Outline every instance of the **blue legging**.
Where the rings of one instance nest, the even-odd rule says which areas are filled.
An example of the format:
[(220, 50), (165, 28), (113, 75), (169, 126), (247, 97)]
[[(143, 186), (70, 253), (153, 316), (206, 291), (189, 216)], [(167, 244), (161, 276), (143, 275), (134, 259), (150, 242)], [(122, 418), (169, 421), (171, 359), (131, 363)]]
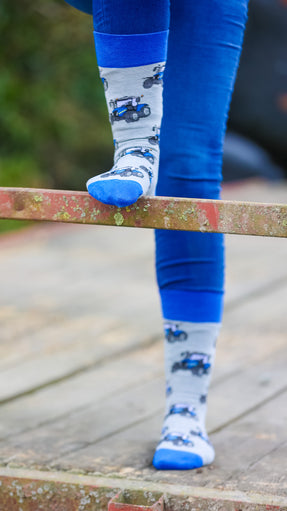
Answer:
[[(240, 55), (247, 12), (248, 0), (160, 0), (94, 0), (94, 7), (91, 0), (68, 0), (70, 4), (89, 13), (94, 12), (95, 31), (113, 34), (149, 33), (170, 29), (167, 61), (164, 78), (163, 111), (160, 146), (160, 165), (157, 195), (218, 199), (220, 194), (223, 143), (229, 106)], [(203, 322), (220, 321), (223, 307), (224, 277), (224, 240), (222, 235), (202, 233), (158, 230), (156, 234), (156, 259), (157, 277), (162, 299), (164, 317), (170, 319)]]

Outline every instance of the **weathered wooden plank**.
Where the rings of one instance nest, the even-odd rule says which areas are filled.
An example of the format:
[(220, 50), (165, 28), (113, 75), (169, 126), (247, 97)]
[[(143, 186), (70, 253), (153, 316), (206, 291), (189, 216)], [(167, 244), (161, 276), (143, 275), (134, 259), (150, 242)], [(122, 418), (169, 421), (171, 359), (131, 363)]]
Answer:
[[(261, 360), (268, 359), (285, 344), (286, 321), (284, 296), (285, 289), (277, 291), (274, 295), (260, 297), (247, 304), (242, 304), (234, 310), (230, 310), (225, 316), (225, 324), (219, 344), (216, 362), (214, 383), (226, 382), (230, 375), (236, 372), (246, 383), (246, 393), (248, 393), (249, 380), (240, 373), (243, 367), (251, 367)], [(55, 326), (47, 330), (47, 334), (43, 339), (43, 346), (38, 346), (38, 331), (32, 340), (34, 344), (28, 345), (25, 357), (23, 353), (18, 365), (2, 374), (2, 393), (8, 387), (9, 393), (16, 384), (16, 392), (22, 392), (28, 389), (24, 385), (30, 385), (30, 390), (44, 382), (52, 382), (55, 377), (55, 370), (59, 371), (56, 376), (68, 376), (67, 365), (76, 363), (73, 370), (79, 367), (83, 354), (90, 363), (90, 352), (83, 349), (88, 343), (98, 356), (105, 357), (106, 353), (115, 354), (108, 339), (114, 340), (120, 353), (128, 340), (127, 333), (131, 325), (123, 325), (121, 338), (116, 337), (117, 330), (112, 330), (108, 336), (104, 332), (95, 343), (95, 328), (91, 329), (90, 324), (97, 317), (93, 316), (69, 320), (71, 328), (68, 328), (68, 334), (65, 338), (66, 323), (62, 324), (57, 336)], [(26, 398), (22, 405), (20, 400), (18, 422), (21, 418), (21, 410), (37, 406), (37, 395), (34, 401), (32, 396)], [(44, 394), (50, 402), (61, 398), (57, 393), (57, 386), (53, 390), (43, 389)], [(144, 322), (138, 318), (134, 318), (138, 324), (134, 331), (134, 339), (139, 339), (144, 329)], [(231, 419), (222, 415), (221, 397), (217, 407), (218, 427), (222, 423), (222, 418), (226, 421)], [(262, 369), (262, 381), (263, 385), (271, 381), (268, 365)], [(242, 413), (247, 405), (242, 398), (239, 404), (236, 383), (235, 387), (236, 405), (243, 406), (238, 413)], [(227, 410), (231, 408), (232, 392), (223, 403)], [(246, 350), (246, 337), (252, 339), (252, 351)], [(62, 400), (65, 401), (65, 393), (69, 394), (69, 381), (62, 392)], [(96, 324), (99, 329), (102, 322), (104, 327), (106, 318), (99, 318)], [(151, 328), (149, 335), (153, 333), (154, 326), (149, 322), (145, 328)], [(43, 423), (45, 419), (41, 419), (42, 407), (40, 407), (38, 420)], [(258, 327), (263, 312), (262, 328)], [(210, 409), (217, 400), (211, 400)], [(81, 399), (79, 394), (79, 401), (75, 400), (75, 408)], [(46, 410), (46, 416), (50, 414), (48, 406)], [(257, 377), (259, 385), (261, 380), (256, 372)], [(59, 355), (60, 363), (56, 364)], [(36, 420), (33, 413), (31, 419)], [(27, 358), (28, 366), (24, 363)], [(255, 376), (251, 370), (251, 377)], [(223, 389), (222, 396), (226, 395)], [(107, 372), (110, 364), (107, 364)], [(50, 380), (44, 379), (48, 376)]]
[(255, 411), (241, 418), (212, 436), (213, 442), (217, 452), (213, 473), (207, 473), (206, 486), (214, 487), (214, 476), (220, 480), (223, 488), (230, 490), (235, 489), (246, 491), (254, 491), (282, 496), (287, 496), (286, 447), (287, 394), (287, 393), (286, 389), (272, 400), (268, 401)]
[(47, 336), (54, 332), (53, 342), (48, 342), (45, 348), (46, 335), (42, 337), (42, 343), (29, 358), (29, 349), (26, 355), (16, 363), (7, 368), (3, 367), (0, 374), (0, 399), (2, 403), (38, 388), (89, 369), (102, 362), (108, 357), (117, 357), (123, 353), (136, 348), (140, 345), (149, 344), (154, 340), (150, 335), (150, 331), (147, 329), (140, 332), (131, 325), (123, 324), (117, 327), (104, 329), (102, 332), (89, 323), (85, 329), (81, 326), (78, 331), (71, 329), (63, 332), (65, 325), (55, 335), (56, 327), (46, 331)]
[[(2, 351), (1, 370), (0, 374), (2, 399), (8, 399), (43, 384), (52, 383), (54, 378), (68, 377), (74, 371), (89, 366), (83, 365), (91, 362), (91, 354), (97, 357), (92, 360), (95, 364), (101, 360), (106, 360), (108, 372), (110, 362), (124, 350), (132, 347), (132, 342), (137, 346), (147, 337), (157, 334), (162, 337), (160, 321), (152, 320), (150, 307), (146, 311), (142, 307), (139, 314), (134, 316), (135, 312), (132, 308), (132, 316), (124, 322), (117, 317), (109, 316), (89, 315), (66, 319), (55, 325), (54, 324), (23, 336), (12, 343), (6, 343)], [(245, 366), (256, 364), (285, 345), (286, 318), (285, 311), (285, 288), (270, 295), (264, 295), (249, 302), (240, 304), (234, 309), (227, 311), (224, 318), (224, 325), (219, 339), (214, 377), (213, 381), (222, 381), (234, 372), (239, 371)], [(61, 398), (57, 394), (57, 388), (53, 386), (52, 390), (42, 389), (50, 402)], [(33, 406), (33, 396), (25, 398), (22, 408)], [(246, 349), (246, 339), (252, 339), (252, 351)], [(69, 393), (69, 381), (64, 386), (63, 396)], [(163, 348), (159, 345), (158, 354)], [(42, 406), (38, 413), (43, 413)], [(49, 406), (46, 413), (50, 415)], [(73, 378), (70, 385), (73, 389)], [(150, 318), (147, 323), (145, 317)], [(36, 420), (33, 414), (32, 421)], [(18, 319), (13, 314), (12, 318)]]
[[(30, 466), (36, 464), (44, 467), (50, 464), (62, 469), (78, 468), (88, 470), (93, 466), (95, 470), (107, 473), (111, 470), (125, 473), (126, 467), (133, 467), (134, 471), (145, 469), (150, 463), (152, 452), (159, 436), (161, 417), (156, 415), (157, 431), (151, 438), (150, 422), (145, 422), (145, 418), (156, 411), (163, 402), (163, 381), (152, 377), (151, 381), (110, 397), (83, 409), (29, 432), (7, 439), (0, 444), (0, 451), (2, 461)], [(233, 374), (224, 380), (211, 387), (209, 403), (209, 431), (221, 428), (235, 421), (239, 417), (252, 414), (252, 410), (286, 388), (287, 383), (285, 378), (287, 358), (286, 350), (279, 350), (260, 365), (250, 366)], [(249, 445), (248, 456), (242, 453), (245, 462), (254, 460), (254, 454)], [(269, 384), (261, 379), (262, 375), (269, 374)], [(236, 452), (237, 467), (241, 462), (240, 453)], [(141, 421), (143, 425), (131, 427), (136, 421)], [(117, 460), (117, 465), (113, 466), (113, 460)], [(230, 465), (228, 465), (228, 474), (230, 475)], [(137, 433), (134, 441), (134, 436), (133, 430)]]
[(26, 219), (95, 224), (178, 230), (190, 230), (204, 232), (217, 232), (254, 235), (287, 237), (287, 205), (273, 204), (267, 204), (197, 199), (154, 197), (141, 198), (136, 204), (126, 208), (120, 208), (104, 205), (94, 199), (86, 192), (75, 192), (59, 190), (30, 189), (20, 188), (0, 188), (0, 218)]
[[(29, 466), (34, 465), (47, 466), (54, 459), (71, 452), (78, 452), (91, 444), (94, 448), (94, 443), (105, 438), (109, 441), (109, 437), (126, 428), (131, 424), (141, 422), (157, 411), (164, 391), (163, 378), (154, 378), (149, 382), (138, 384), (134, 383), (131, 388), (115, 394), (86, 408), (52, 423), (46, 426), (40, 427), (35, 430), (7, 439), (0, 443), (0, 459), (2, 463), (8, 463), (10, 459), (15, 463)], [(21, 453), (18, 449), (21, 444)]]
[[(45, 244), (33, 255), (29, 251), (25, 257), (17, 250), (17, 256), (11, 262), (3, 260), (1, 281), (6, 290), (1, 296), (4, 314), (10, 306), (10, 316), (0, 324), (1, 344), (6, 339), (9, 343), (6, 347), (6, 356), (21, 357), (21, 343), (27, 343), (24, 337), (26, 318), (35, 317), (35, 330), (37, 329), (36, 316), (59, 322), (63, 321), (67, 322), (70, 317), (85, 315), (94, 311), (130, 318), (130, 302), (133, 306), (145, 297), (146, 301), (153, 300), (151, 310), (158, 306), (158, 322), (159, 320), (159, 303), (155, 287), (153, 267), (151, 259), (152, 245), (152, 237), (146, 235), (151, 233), (143, 232), (133, 240), (130, 230), (121, 231), (124, 243), (116, 245), (113, 241), (116, 230), (112, 233), (107, 229), (100, 239), (99, 248), (102, 252), (101, 259), (97, 260), (97, 250), (92, 250), (91, 241), (87, 253), (79, 252), (79, 248), (73, 249), (74, 243), (81, 246), (92, 237), (86, 232), (87, 226), (82, 226), (85, 234), (82, 244), (77, 232), (74, 239), (71, 233), (63, 241), (61, 249), (57, 247), (58, 237), (51, 239), (50, 247)], [(239, 251), (238, 242), (230, 253), (231, 241), (240, 240), (235, 237), (227, 239), (227, 253), (228, 257), (227, 274), (227, 309), (229, 304), (228, 297), (231, 291), (231, 302), (248, 294), (269, 292), (273, 276), (278, 280), (277, 285), (284, 286), (285, 270), (285, 249), (276, 255), (276, 247), (287, 247), (283, 240), (244, 238), (243, 246), (249, 245), (245, 258), (244, 249)], [(133, 248), (141, 238), (143, 242), (139, 250), (148, 246), (150, 252), (145, 251), (143, 259)], [(124, 251), (118, 254), (123, 245), (129, 247), (127, 255)], [(12, 339), (17, 335), (17, 349), (12, 343)], [(254, 244), (250, 246), (250, 242), (259, 243), (258, 252)], [(123, 292), (124, 281), (129, 282)], [(27, 311), (23, 311), (24, 305), (30, 307)], [(117, 259), (117, 265), (112, 264), (113, 259)], [(130, 257), (130, 250), (134, 258), (133, 263)], [(103, 265), (105, 254), (108, 261)], [(50, 259), (46, 255), (50, 249)], [(66, 243), (70, 248), (67, 253)], [(97, 232), (95, 243), (99, 237)], [(3, 352), (0, 360), (4, 360)], [(232, 295), (231, 289), (236, 289)]]
[[(244, 491), (247, 488), (252, 491), (259, 491), (263, 494), (267, 489), (272, 488), (272, 493), (279, 496), (287, 496), (287, 452), (286, 429), (286, 415), (284, 421), (281, 425), (282, 429), (280, 433), (281, 442), (278, 441), (278, 420), (274, 421), (274, 427), (267, 430), (265, 422), (261, 422), (261, 430), (258, 434), (258, 440), (270, 442), (269, 441), (276, 438), (276, 446), (267, 454), (263, 455), (251, 463), (246, 470), (241, 470), (236, 479), (233, 477), (229, 484), (236, 486)], [(286, 395), (284, 403), (275, 402), (277, 404), (283, 406), (286, 411), (287, 405)], [(271, 412), (274, 417), (278, 416), (274, 407)]]
[[(114, 301), (108, 299), (108, 311), (104, 301), (100, 313), (80, 316), (73, 319), (69, 318), (28, 333), (12, 343), (5, 343), (1, 348), (2, 359), (0, 363), (0, 399), (5, 400), (71, 374), (75, 371), (87, 368), (108, 356), (115, 356), (122, 351), (136, 346), (162, 334), (159, 313), (152, 301), (148, 284), (143, 302), (142, 290), (138, 282), (134, 282), (134, 287), (129, 287), (129, 298), (123, 310), (123, 304), (118, 298)], [(226, 337), (227, 348), (223, 355), (226, 361), (225, 370), (229, 371), (227, 362), (232, 360), (233, 353), (236, 353), (236, 364), (231, 364), (234, 371), (244, 360), (246, 364), (254, 358), (243, 349), (245, 337), (252, 339), (259, 356), (264, 355), (271, 347), (275, 348), (285, 343), (285, 335), (287, 318), (285, 312), (286, 287), (271, 293), (242, 304), (233, 312), (227, 311), (224, 318), (224, 327), (222, 335)], [(112, 316), (117, 310), (118, 316)]]
[(242, 302), (249, 296), (259, 296), (272, 292), (274, 288), (279, 288), (284, 286), (287, 281), (287, 270), (285, 261), (287, 257), (287, 245), (283, 239), (246, 236), (227, 236), (225, 241), (226, 243), (226, 292), (225, 303), (227, 309), (236, 305), (237, 303)]
[[(71, 377), (26, 396), (1, 406), (0, 439), (8, 436), (53, 420), (106, 397), (119, 386), (123, 385), (131, 385), (146, 373), (151, 376), (157, 371), (163, 371), (163, 343), (159, 342), (149, 347), (141, 348), (125, 356), (121, 355), (119, 359), (114, 356), (95, 368)], [(286, 344), (285, 336), (275, 336), (271, 344), (269, 338), (265, 343), (261, 336), (255, 336), (252, 340), (252, 350), (250, 354), (245, 348), (245, 344), (239, 331), (236, 336), (230, 330), (224, 328), (218, 344), (216, 363), (212, 383), (212, 387), (219, 384), (221, 389), (231, 375), (238, 374), (238, 376), (244, 367), (255, 365), (262, 359), (268, 360), (273, 353), (283, 348)], [(228, 420), (222, 410), (222, 406), (217, 407), (217, 399), (212, 398), (209, 407), (212, 417)], [(267, 385), (270, 380), (270, 374), (266, 374), (266, 367), (262, 382)], [(231, 310), (228, 314), (230, 317), (229, 322), (232, 326), (236, 312)], [(225, 404), (231, 411), (228, 400), (229, 394)], [(269, 390), (274, 390), (272, 384)], [(258, 384), (262, 381), (258, 378)], [(100, 384), (105, 381), (105, 385)]]
[[(263, 403), (273, 398), (278, 392), (282, 392), (287, 387), (286, 374), (287, 353), (281, 350), (267, 360), (256, 367), (249, 367), (231, 375), (223, 381), (211, 386), (209, 399), (208, 430), (212, 431), (222, 429), (242, 416), (249, 416)], [(109, 439), (92, 442), (87, 448), (76, 449), (75, 452), (65, 454), (52, 462), (58, 468), (66, 469), (75, 466), (89, 471), (93, 465), (95, 470), (106, 473), (111, 470), (122, 473), (127, 466), (136, 471), (150, 466), (152, 451), (156, 446), (160, 431), (162, 416), (157, 415), (155, 419), (134, 427), (126, 427), (124, 431), (120, 431), (109, 437)], [(96, 408), (81, 412), (81, 421), (70, 415), (70, 425), (75, 419), (78, 434), (74, 433), (74, 438), (81, 439), (81, 428), (77, 424), (86, 423), (93, 425)], [(27, 436), (28, 446), (24, 448), (31, 453), (27, 458), (31, 459), (32, 442)], [(47, 438), (50, 434), (52, 439), (57, 436), (56, 431), (46, 429)], [(267, 384), (261, 380), (261, 375), (268, 373), (270, 380)], [(10, 440), (23, 446), (23, 440), (17, 439)], [(155, 389), (151, 392), (157, 395), (157, 382), (153, 383)], [(131, 391), (130, 402), (137, 402)], [(249, 456), (253, 459), (252, 450), (249, 450)], [(101, 408), (101, 412), (105, 413), (105, 405)], [(122, 410), (128, 409), (123, 403)], [(37, 438), (37, 430), (32, 438)], [(158, 406), (163, 401), (158, 399)], [(93, 432), (95, 439), (98, 433)], [(145, 414), (149, 413), (148, 407)], [(256, 418), (256, 410), (253, 414)], [(132, 424), (132, 416), (129, 420)]]
[[(110, 389), (116, 390), (117, 380), (132, 384), (146, 369), (146, 364), (150, 365), (150, 370), (163, 371), (163, 341), (149, 347), (141, 348), (125, 356), (120, 353), (120, 360), (110, 354), (110, 345), (105, 343), (100, 337), (97, 343), (102, 342), (100, 349), (110, 355), (101, 365), (59, 382), (55, 385), (49, 386), (31, 394), (1, 406), (0, 438), (4, 437), (55, 419), (59, 416), (64, 415), (109, 395)], [(270, 335), (255, 335), (250, 327), (248, 336), (252, 336), (252, 351), (246, 350), (244, 326), (238, 327), (233, 332), (233, 325), (236, 321), (236, 315), (241, 313), (238, 309), (227, 311), (225, 324), (218, 343), (216, 362), (213, 378), (213, 386), (226, 382), (229, 377), (235, 373), (239, 374), (243, 368), (258, 364), (260, 360), (268, 360), (273, 353), (283, 348), (286, 344), (285, 335), (274, 335), (270, 343)], [(56, 339), (52, 351), (56, 349), (62, 350), (67, 342), (64, 335), (65, 323), (61, 332)], [(35, 344), (27, 344), (26, 359), (31, 358), (31, 353), (37, 351), (37, 339), (31, 338)], [(45, 362), (45, 343), (47, 343), (49, 352), (53, 347), (49, 342), (52, 336), (48, 334), (44, 341), (42, 354)], [(84, 323), (79, 323), (82, 339), (88, 335)], [(23, 345), (17, 371), (22, 372), (21, 361), (25, 361)], [(265, 306), (262, 297), (258, 306), (269, 310), (268, 302)], [(263, 377), (265, 385), (269, 377), (265, 370)], [(212, 398), (210, 405), (213, 417), (213, 404), (217, 401)], [(41, 367), (41, 361), (38, 356), (34, 362)], [(68, 331), (74, 331), (78, 321), (70, 323), (75, 326)], [(252, 304), (248, 304), (248, 310), (251, 306), (250, 316), (252, 316)], [(71, 345), (68, 352), (71, 356)], [(280, 298), (280, 304), (285, 305)], [(100, 385), (104, 380), (106, 385)], [(21, 338), (18, 343), (21, 347)], [(131, 328), (128, 323), (127, 330)], [(246, 308), (242, 303), (241, 308)], [(19, 387), (19, 393), (23, 387)], [(220, 408), (220, 416), (223, 416)], [(68, 341), (73, 342), (69, 337)]]
[[(100, 227), (96, 237), (101, 241), (98, 248), (92, 243), (89, 226), (83, 226), (84, 236), (79, 237), (79, 229), (74, 235), (69, 228), (66, 238), (61, 233), (61, 243), (53, 230), (53, 238), (29, 248), (24, 258), (22, 250), (16, 250), (9, 271), (9, 265), (2, 264), (1, 281), (4, 288), (11, 292), (11, 296), (1, 295), (4, 305), (2, 309), (3, 320), (0, 326), (0, 371), (2, 399), (6, 399), (66, 376), (78, 370), (106, 356), (113, 356), (153, 337), (156, 332), (162, 332), (158, 298), (153, 277), (153, 266), (151, 260), (147, 255), (147, 240), (151, 251), (152, 233), (145, 232), (140, 237), (138, 231), (134, 230), (136, 244), (131, 244), (129, 239), (125, 248), (121, 243), (118, 247), (113, 246), (114, 236), (106, 236), (108, 229)], [(125, 282), (128, 275), (131, 280), (128, 286), (124, 289)], [(37, 317), (46, 318), (42, 325), (37, 321)], [(29, 319), (35, 317), (34, 329)], [(29, 264), (31, 252), (35, 252)], [(87, 243), (88, 249), (80, 248)], [(115, 258), (117, 264), (111, 264)], [(10, 249), (6, 256), (10, 257)], [(46, 255), (50, 251), (50, 259)]]
[[(121, 432), (107, 441), (103, 441), (80, 451), (82, 466), (89, 473), (98, 472), (126, 477), (159, 483), (167, 482), (176, 485), (192, 486), (233, 491), (256, 492), (280, 497), (286, 497), (287, 480), (284, 456), (286, 449), (286, 399), (287, 395), (286, 391), (275, 399), (261, 406), (255, 413), (251, 413), (235, 421), (221, 432), (210, 435), (216, 450), (216, 459), (212, 465), (198, 470), (177, 472), (169, 471), (156, 471), (150, 466), (160, 427), (160, 418), (155, 416)], [(72, 469), (75, 465), (72, 460), (75, 454), (66, 457), (65, 469)], [(62, 459), (55, 463), (54, 468), (63, 468)], [(261, 468), (259, 472), (255, 471), (257, 467)], [(252, 475), (249, 479), (249, 470)]]
[(0, 440), (27, 430), (35, 430), (38, 426), (48, 424), (58, 419), (65, 420), (70, 414), (84, 409), (92, 405), (94, 406), (115, 394), (119, 394), (125, 390), (150, 380), (163, 372), (163, 343), (159, 342), (154, 345), (138, 349), (126, 355), (122, 354), (118, 357), (111, 357), (109, 361), (94, 368), (32, 393), (13, 401), (1, 405)]

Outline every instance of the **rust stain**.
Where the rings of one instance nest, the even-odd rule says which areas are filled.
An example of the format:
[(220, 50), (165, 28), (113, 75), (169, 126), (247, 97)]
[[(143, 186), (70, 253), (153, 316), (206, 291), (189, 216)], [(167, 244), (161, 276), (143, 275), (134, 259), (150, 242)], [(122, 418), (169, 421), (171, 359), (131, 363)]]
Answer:
[(12, 218), (30, 220), (41, 220), (59, 222), (64, 222), (146, 228), (179, 230), (205, 232), (214, 232), (268, 236), (287, 237), (287, 204), (266, 204), (218, 200), (189, 199), (161, 197), (148, 197), (139, 199), (137, 203), (125, 208), (119, 208), (102, 204), (95, 200), (86, 192), (75, 192), (56, 190), (46, 190), (10, 188), (0, 188), (0, 218)]
[(200, 206), (200, 209), (205, 211), (206, 217), (207, 222), (208, 220), (208, 225), (210, 225), (214, 231), (218, 229), (219, 213), (218, 207), (216, 205), (208, 203), (205, 203)]
[(24, 210), (26, 205), (26, 197), (24, 193), (19, 192), (19, 193), (16, 194), (14, 200), (14, 207), (15, 211), (19, 212)]
[(122, 492), (118, 493), (115, 497), (111, 499), (108, 505), (108, 511), (163, 511), (164, 507), (164, 500), (163, 496), (159, 493), (155, 493), (148, 491), (137, 491), (123, 490)]

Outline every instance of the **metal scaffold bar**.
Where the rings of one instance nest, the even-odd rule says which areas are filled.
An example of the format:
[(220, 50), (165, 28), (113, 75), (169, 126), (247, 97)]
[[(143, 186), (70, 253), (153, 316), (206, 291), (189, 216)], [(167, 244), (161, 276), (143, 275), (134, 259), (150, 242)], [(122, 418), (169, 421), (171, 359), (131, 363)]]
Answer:
[(131, 206), (122, 208), (102, 204), (94, 199), (86, 192), (38, 189), (0, 187), (0, 219), (15, 219), (62, 222), (117, 226), (192, 231), (279, 237), (287, 237), (287, 205), (249, 202), (166, 197), (147, 197), (139, 199), (137, 203)]

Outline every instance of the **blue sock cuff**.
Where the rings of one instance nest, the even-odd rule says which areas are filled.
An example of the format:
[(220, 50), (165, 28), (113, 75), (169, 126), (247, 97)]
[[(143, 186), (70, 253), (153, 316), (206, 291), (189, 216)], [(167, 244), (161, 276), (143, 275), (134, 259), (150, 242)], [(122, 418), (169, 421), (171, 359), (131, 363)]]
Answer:
[(211, 322), (219, 323), (222, 321), (224, 293), (219, 292), (201, 291), (190, 291), (166, 289), (160, 289), (163, 317), (166, 319), (178, 321), (185, 321), (198, 323)]
[(123, 35), (102, 33), (94, 31), (94, 36), (98, 66), (102, 67), (117, 68), (134, 67), (146, 65), (154, 63), (166, 61), (168, 37), (169, 30), (164, 31), (144, 34), (129, 34)]

